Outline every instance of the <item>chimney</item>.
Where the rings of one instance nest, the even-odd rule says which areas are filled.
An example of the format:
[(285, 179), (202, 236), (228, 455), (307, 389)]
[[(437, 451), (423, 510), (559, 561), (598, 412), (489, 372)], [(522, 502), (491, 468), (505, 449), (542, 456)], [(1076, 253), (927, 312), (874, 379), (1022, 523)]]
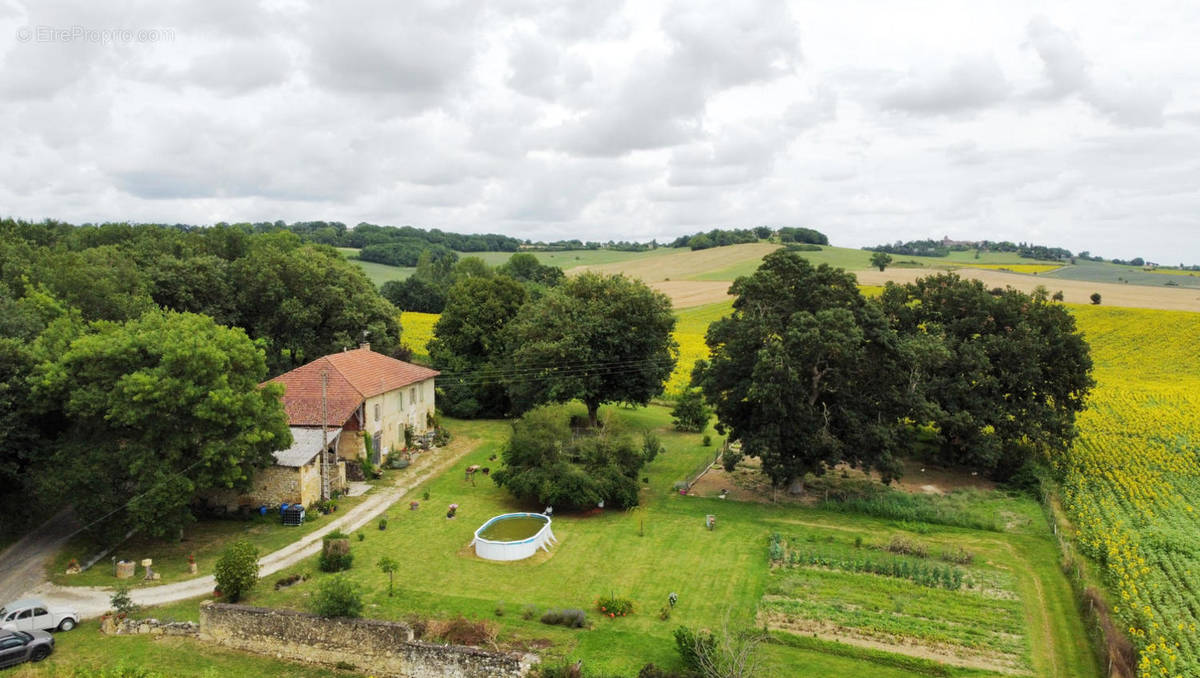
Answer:
[(359, 348), (362, 349), (370, 351), (370, 346), (371, 346), (369, 342), (364, 342), (360, 344)]

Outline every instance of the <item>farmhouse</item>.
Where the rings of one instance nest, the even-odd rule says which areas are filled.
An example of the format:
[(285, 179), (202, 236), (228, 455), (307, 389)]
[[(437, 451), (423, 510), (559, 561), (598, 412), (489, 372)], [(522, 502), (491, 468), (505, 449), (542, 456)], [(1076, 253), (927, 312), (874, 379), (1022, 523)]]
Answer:
[(372, 352), (368, 343), (359, 348), (328, 355), (267, 381), (285, 385), (282, 399), (294, 442), (288, 449), (274, 452), (275, 464), (256, 473), (247, 492), (221, 490), (208, 495), (208, 503), (234, 510), (241, 506), (276, 506), (283, 503), (299, 503), (306, 506), (321, 498), (322, 460), (320, 451), (325, 450), (325, 472), (329, 474), (330, 490), (343, 490), (346, 482), (345, 460), (362, 458), (367, 452), (366, 437), (371, 440), (371, 463), (379, 464), (393, 450), (404, 448), (406, 428), (411, 427), (414, 436), (428, 430), (434, 411), (434, 379), (439, 372)]
[(434, 381), (437, 371), (402, 361), (371, 351), (368, 343), (359, 348), (325, 356), (272, 379), (267, 383), (280, 383), (286, 388), (282, 400), (294, 437), (298, 429), (320, 432), (323, 423), (327, 430), (336, 432), (328, 436), (338, 457), (342, 459), (359, 459), (367, 454), (366, 438), (370, 439), (371, 463), (379, 464), (392, 450), (404, 448), (406, 428), (411, 428), (413, 434), (422, 434), (430, 427), (435, 408)]

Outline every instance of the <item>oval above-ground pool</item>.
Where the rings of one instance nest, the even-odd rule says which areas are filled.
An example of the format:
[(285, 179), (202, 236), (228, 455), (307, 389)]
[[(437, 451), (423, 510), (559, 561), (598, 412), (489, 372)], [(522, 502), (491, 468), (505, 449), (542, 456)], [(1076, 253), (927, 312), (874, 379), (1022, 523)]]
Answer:
[(551, 520), (547, 515), (531, 513), (510, 513), (496, 516), (490, 519), (475, 531), (472, 543), (478, 556), (485, 559), (501, 561), (513, 561), (527, 558), (535, 554), (539, 548), (548, 551), (550, 544), (557, 543), (551, 528)]

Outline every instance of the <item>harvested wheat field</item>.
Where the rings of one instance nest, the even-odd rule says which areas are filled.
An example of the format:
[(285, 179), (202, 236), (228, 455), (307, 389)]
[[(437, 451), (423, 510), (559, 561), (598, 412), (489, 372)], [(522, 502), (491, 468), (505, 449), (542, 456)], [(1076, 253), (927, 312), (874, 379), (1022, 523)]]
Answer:
[[(1061, 290), (1064, 294), (1065, 302), (1090, 305), (1090, 294), (1099, 293), (1102, 298), (1102, 305), (1109, 306), (1189, 311), (1200, 311), (1200, 291), (1193, 289), (1155, 287), (1136, 285), (1076, 281), (1059, 278), (1044, 278), (998, 271), (966, 268), (954, 271), (962, 277), (980, 280), (989, 288), (1010, 286), (1021, 291), (1031, 292), (1040, 284), (1052, 293)], [(890, 268), (885, 271), (872, 270), (854, 271), (859, 283), (865, 285), (882, 285), (887, 282), (907, 283), (932, 274), (930, 270)]]
[(676, 281), (710, 272), (725, 269), (743, 262), (760, 260), (767, 254), (779, 248), (779, 245), (768, 243), (756, 243), (720, 247), (691, 251), (685, 251), (659, 256), (601, 264), (574, 267), (566, 272), (570, 275), (591, 271), (612, 274), (620, 273), (651, 283), (665, 281)]
[(675, 309), (688, 308), (726, 301), (733, 298), (727, 293), (731, 284), (727, 281), (695, 281), (680, 280), (676, 281), (662, 281), (649, 283), (650, 287), (667, 295), (670, 299)]

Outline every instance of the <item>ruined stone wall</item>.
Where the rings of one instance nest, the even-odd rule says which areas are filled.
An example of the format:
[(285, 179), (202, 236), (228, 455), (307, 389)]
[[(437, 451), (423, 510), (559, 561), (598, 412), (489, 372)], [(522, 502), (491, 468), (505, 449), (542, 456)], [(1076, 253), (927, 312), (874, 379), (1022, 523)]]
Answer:
[(415, 641), (410, 627), (404, 623), (362, 619), (324, 618), (292, 611), (206, 602), (200, 608), (200, 638), (223, 646), (299, 661), (330, 666), (347, 663), (376, 676), (391, 678), (513, 678), (523, 675), (537, 658), (468, 647), (436, 644)]
[(198, 624), (188, 621), (182, 622), (164, 621), (153, 618), (145, 619), (119, 619), (110, 615), (106, 615), (101, 618), (101, 632), (110, 635), (127, 635), (146, 634), (158, 636), (196, 636), (200, 630)]

